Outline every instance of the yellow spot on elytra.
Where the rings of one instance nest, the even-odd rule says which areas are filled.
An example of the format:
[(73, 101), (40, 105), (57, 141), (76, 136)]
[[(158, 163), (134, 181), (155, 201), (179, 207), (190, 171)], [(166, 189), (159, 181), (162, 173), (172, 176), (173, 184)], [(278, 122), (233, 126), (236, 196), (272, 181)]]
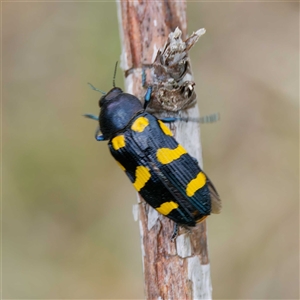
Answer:
[(133, 184), (135, 188), (138, 192), (143, 188), (149, 179), (150, 179), (151, 175), (148, 168), (143, 166), (139, 166), (136, 168), (135, 175), (135, 181)]
[(125, 147), (125, 139), (124, 135), (119, 135), (115, 137), (112, 140), (112, 145), (115, 150), (119, 150), (121, 148)]
[(140, 118), (137, 118), (134, 122), (131, 127), (132, 130), (138, 132), (143, 132), (145, 128), (149, 125), (149, 120), (147, 118), (143, 117), (138, 117)]
[(195, 194), (197, 190), (201, 189), (205, 184), (206, 182), (206, 177), (203, 172), (199, 172), (196, 178), (195, 178), (189, 182), (186, 188), (186, 194), (190, 197), (191, 197)]
[(182, 155), (187, 153), (187, 151), (180, 145), (178, 145), (177, 148), (173, 149), (167, 148), (162, 148), (158, 149), (156, 156), (157, 156), (157, 159), (160, 163), (165, 164), (171, 163), (173, 161), (181, 157)]
[(155, 209), (160, 213), (164, 215), (168, 215), (171, 211), (177, 208), (178, 208), (179, 205), (176, 203), (172, 201), (168, 202), (165, 202), (159, 207)]
[(119, 166), (122, 170), (123, 171), (125, 171), (126, 170), (124, 166), (118, 161), (116, 161)]
[(160, 127), (165, 134), (170, 136), (174, 136), (173, 135), (169, 128), (160, 120), (158, 120)]

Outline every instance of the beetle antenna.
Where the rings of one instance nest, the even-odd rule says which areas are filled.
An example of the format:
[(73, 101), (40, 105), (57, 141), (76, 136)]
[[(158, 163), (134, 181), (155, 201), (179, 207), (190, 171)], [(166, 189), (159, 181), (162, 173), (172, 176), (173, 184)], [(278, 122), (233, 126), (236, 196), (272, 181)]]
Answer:
[(101, 93), (104, 95), (106, 94), (104, 91), (100, 90), (92, 85), (93, 84), (89, 83), (88, 84), (92, 89)]
[(118, 62), (117, 60), (116, 62), (114, 71), (113, 80), (113, 86), (115, 89), (115, 79), (117, 70)]

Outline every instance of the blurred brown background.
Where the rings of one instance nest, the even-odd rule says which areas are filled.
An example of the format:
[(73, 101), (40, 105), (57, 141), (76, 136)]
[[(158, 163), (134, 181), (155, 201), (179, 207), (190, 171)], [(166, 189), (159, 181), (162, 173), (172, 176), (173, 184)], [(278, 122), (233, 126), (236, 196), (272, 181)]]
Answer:
[[(105, 91), (111, 89), (114, 64), (120, 58), (120, 45), (116, 7), (115, 3), (7, 3), (2, 3), (2, 64), (3, 88), (2, 103), (3, 181), (2, 292), (5, 299), (79, 298), (84, 299), (123, 298), (132, 299), (143, 298), (143, 280), (138, 225), (133, 221), (132, 206), (137, 201), (134, 189), (110, 156), (105, 143), (96, 143), (93, 137), (96, 122), (82, 118), (83, 113), (97, 113), (100, 94), (88, 88), (87, 81)], [(208, 221), (213, 294), (215, 299), (298, 299), (299, 265), (299, 102), (299, 3), (188, 3), (189, 32), (204, 27), (208, 30), (191, 51), (192, 62), (201, 114), (220, 112), (221, 122), (201, 127), (205, 170), (213, 180), (223, 200), (223, 214), (210, 217)], [(122, 71), (118, 72), (116, 83), (123, 88)]]

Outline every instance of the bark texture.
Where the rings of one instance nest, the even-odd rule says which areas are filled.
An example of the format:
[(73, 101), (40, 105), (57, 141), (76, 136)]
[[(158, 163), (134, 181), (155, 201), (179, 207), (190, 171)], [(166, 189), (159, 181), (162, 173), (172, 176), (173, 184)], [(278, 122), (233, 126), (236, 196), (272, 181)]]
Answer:
[[(149, 111), (158, 116), (179, 116), (185, 118), (198, 118), (199, 114), (188, 55), (188, 51), (205, 31), (204, 29), (198, 30), (187, 39), (186, 8), (186, 1), (133, 1), (126, 0), (117, 2), (122, 46), (121, 66), (125, 72), (125, 81), (126, 91), (133, 94), (142, 99), (146, 90), (142, 86), (142, 70), (146, 70), (147, 78), (146, 83), (154, 86)], [(143, 265), (145, 280), (145, 295), (147, 299), (211, 299), (211, 290), (210, 270), (207, 246), (206, 222), (203, 222), (189, 232), (181, 228), (175, 243), (170, 240), (174, 223), (165, 217), (160, 215), (140, 198), (139, 203), (133, 208), (135, 218), (139, 223), (140, 228)], [(191, 155), (197, 158), (202, 168), (202, 161), (199, 124), (195, 122), (176, 122), (170, 126), (177, 141), (183, 145)]]

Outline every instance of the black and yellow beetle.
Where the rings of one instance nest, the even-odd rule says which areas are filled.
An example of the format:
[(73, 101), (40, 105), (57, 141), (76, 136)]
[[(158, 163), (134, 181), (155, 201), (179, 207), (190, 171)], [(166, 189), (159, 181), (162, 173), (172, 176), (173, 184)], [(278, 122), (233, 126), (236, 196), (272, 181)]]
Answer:
[(93, 115), (87, 114), (85, 116), (99, 121), (99, 126), (95, 135), (96, 140), (101, 141), (107, 140), (110, 151), (120, 167), (128, 176), (134, 187), (145, 200), (150, 205), (160, 213), (169, 218), (179, 225), (192, 227), (206, 218), (211, 213), (219, 213), (221, 209), (221, 201), (215, 188), (204, 172), (200, 168), (196, 159), (190, 156), (184, 148), (173, 138), (171, 130), (163, 123), (176, 121), (176, 118), (158, 119), (146, 111), (146, 107), (151, 95), (151, 88), (148, 88), (145, 98), (145, 103), (144, 107), (137, 97), (123, 92), (119, 87), (114, 87), (99, 100), (100, 112), (99, 118)]

